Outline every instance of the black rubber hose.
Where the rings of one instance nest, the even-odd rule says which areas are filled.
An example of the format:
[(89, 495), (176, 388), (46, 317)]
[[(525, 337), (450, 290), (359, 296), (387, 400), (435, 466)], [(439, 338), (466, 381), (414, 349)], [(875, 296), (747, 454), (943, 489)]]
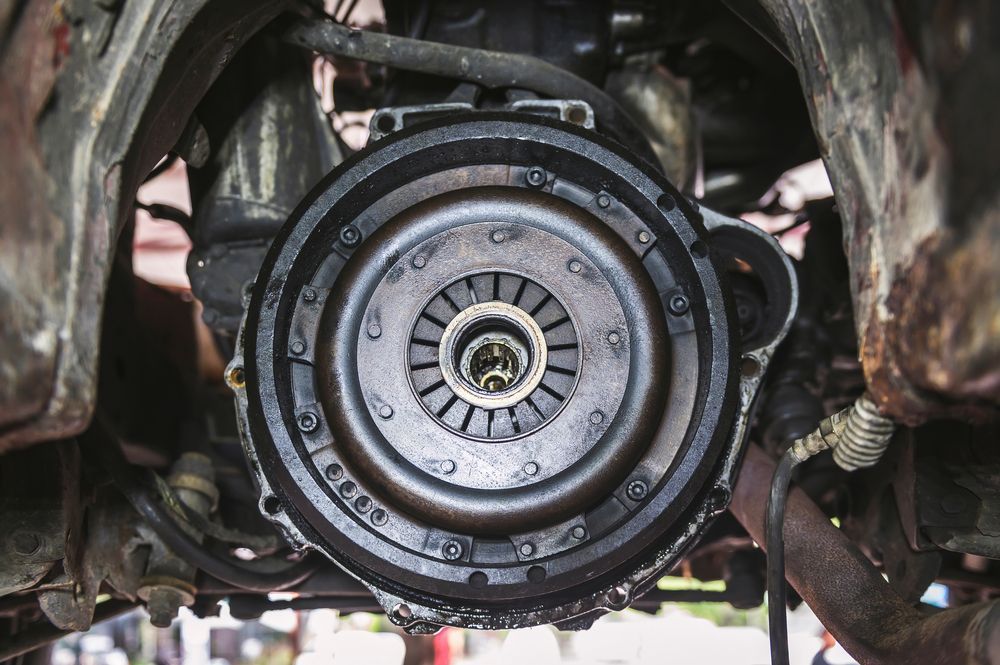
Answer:
[(116, 440), (96, 419), (82, 441), (101, 459), (116, 484), (131, 504), (157, 535), (175, 554), (206, 573), (233, 586), (258, 593), (284, 590), (300, 584), (319, 569), (321, 563), (315, 557), (309, 557), (280, 571), (257, 571), (220, 558), (209, 551), (194, 539), (179, 525), (171, 509), (162, 503), (156, 493), (140, 479), (147, 469), (130, 465), (124, 457)]
[(786, 503), (793, 472), (800, 460), (789, 450), (782, 457), (773, 475), (767, 508), (765, 525), (767, 545), (767, 586), (769, 639), (772, 665), (789, 665), (786, 607), (786, 586), (784, 564), (783, 526)]
[(406, 37), (352, 29), (325, 19), (301, 19), (285, 31), (283, 37), (287, 42), (323, 54), (356, 59), (405, 70), (471, 82), (489, 88), (517, 88), (529, 90), (556, 99), (579, 99), (592, 106), (600, 131), (631, 149), (656, 169), (659, 163), (646, 137), (627, 113), (613, 98), (593, 84), (568, 71), (535, 57), (412, 39)]

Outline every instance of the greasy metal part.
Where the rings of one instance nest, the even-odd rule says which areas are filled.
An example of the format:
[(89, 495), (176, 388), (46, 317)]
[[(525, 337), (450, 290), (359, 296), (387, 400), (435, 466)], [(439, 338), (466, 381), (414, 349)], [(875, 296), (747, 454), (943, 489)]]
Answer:
[(1000, 209), (994, 180), (1000, 166), (1000, 131), (990, 119), (1000, 114), (1000, 36), (995, 6), (991, 2), (901, 3), (883, 0), (765, 0), (761, 3), (778, 25), (797, 67), (844, 225), (844, 239), (852, 274), (851, 285), (861, 357), (869, 390), (880, 410), (901, 422), (914, 425), (934, 416), (966, 418), (991, 412), (1000, 401), (1000, 335), (996, 334), (1000, 310)]
[[(369, 587), (394, 622), (415, 633), (446, 625), (489, 628), (555, 623), (566, 628), (584, 628), (606, 610), (622, 608), (653, 586), (724, 506), (758, 387), (775, 348), (787, 331), (797, 303), (794, 272), (772, 237), (747, 224), (695, 208), (660, 177), (598, 134), (526, 113), (474, 113), (433, 119), (383, 138), (325, 180), (282, 231), (261, 270), (228, 374), (234, 390), (247, 452), (261, 487), (261, 509), (295, 544), (320, 550)], [(566, 402), (542, 427), (519, 434), (503, 413), (509, 436), (494, 444), (461, 436), (463, 417), (452, 432), (436, 423), (420, 400), (448, 383), (442, 378), (412, 391), (411, 371), (440, 372), (439, 341), (453, 318), (480, 302), (501, 301), (540, 317), (553, 300), (561, 306), (540, 323), (550, 355), (582, 347), (579, 377), (557, 391)], [(775, 324), (760, 341), (737, 351), (727, 328), (733, 319), (709, 249), (737, 237), (756, 248), (746, 259), (784, 293), (773, 294)], [(457, 400), (454, 393), (430, 413), (447, 419)], [(432, 353), (414, 360), (411, 330)], [(622, 400), (596, 409), (590, 400)]]
[[(140, 582), (137, 595), (145, 601), (152, 625), (162, 628), (170, 626), (180, 607), (193, 605), (197, 591), (194, 582), (197, 569), (191, 563), (180, 557), (161, 541), (157, 534), (144, 525), (147, 540), (152, 546), (145, 574)], [(206, 518), (215, 508), (218, 502), (218, 491), (214, 483), (215, 472), (210, 458), (200, 453), (190, 452), (182, 454), (173, 466), (166, 482), (173, 490), (178, 500), (183, 503), (186, 509)], [(191, 534), (198, 543), (203, 537), (199, 534)]]
[(302, 20), (287, 31), (284, 36), (290, 43), (321, 53), (382, 64), (400, 69), (467, 81), (489, 88), (519, 88), (533, 91), (555, 99), (579, 99), (590, 105), (594, 112), (599, 130), (633, 150), (637, 155), (651, 164), (658, 164), (647, 140), (633, 120), (614, 99), (591, 83), (566, 70), (535, 57), (417, 40), (391, 35), (353, 29), (327, 20)]
[(0, 192), (4, 211), (0, 249), (0, 377), (0, 452), (38, 441), (69, 437), (83, 429), (94, 407), (98, 345), (104, 291), (118, 234), (131, 210), (134, 194), (141, 180), (177, 141), (195, 104), (236, 49), (252, 34), (286, 6), (282, 0), (252, 2), (184, 0), (115, 3), (111, 12), (97, 3), (73, 4), (72, 19), (51, 0), (23, 2), (3, 40), (0, 85), (0, 139), (7, 157)]
[[(926, 662), (945, 664), (1000, 663), (1000, 605), (996, 602), (961, 607), (929, 615), (922, 612), (896, 594), (882, 576), (857, 548), (801, 490), (793, 489), (789, 494), (784, 524), (784, 535), (787, 579), (826, 627), (861, 665)], [(758, 544), (765, 544), (765, 504), (776, 463), (756, 446), (748, 446), (729, 508)]]
[[(63, 629), (53, 625), (43, 623), (29, 628), (4, 641), (0, 648), (0, 662), (6, 662), (31, 652), (75, 632), (77, 628)], [(128, 600), (116, 600), (112, 599), (98, 604), (95, 610), (93, 620), (95, 624), (114, 618), (132, 610), (136, 607), (136, 603)]]

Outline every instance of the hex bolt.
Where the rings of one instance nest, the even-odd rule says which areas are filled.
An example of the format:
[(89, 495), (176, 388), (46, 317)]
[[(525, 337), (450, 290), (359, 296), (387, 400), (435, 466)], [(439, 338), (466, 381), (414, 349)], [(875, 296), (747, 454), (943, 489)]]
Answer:
[(440, 465), (441, 471), (446, 474), (452, 474), (456, 469), (456, 464), (453, 460), (448, 459), (441, 461)]
[(368, 326), (367, 334), (372, 340), (377, 339), (381, 336), (382, 332), (380, 325), (374, 323)]
[(494, 243), (499, 244), (503, 242), (507, 238), (503, 231), (497, 230), (492, 233), (491, 238)]
[(296, 340), (290, 346), (291, 352), (295, 355), (302, 355), (305, 350), (305, 345), (302, 341)]
[(526, 180), (528, 184), (534, 187), (540, 187), (545, 184), (547, 178), (545, 170), (537, 166), (533, 166), (528, 169), (526, 173)]
[(581, 540), (586, 537), (586, 529), (582, 526), (576, 526), (572, 529), (571, 534), (574, 539)]
[(690, 304), (686, 296), (682, 294), (675, 294), (669, 299), (668, 307), (671, 313), (676, 316), (680, 316), (684, 314), (689, 310)]
[(579, 273), (582, 269), (582, 265), (579, 261), (573, 260), (568, 263), (568, 269), (573, 273)]
[(38, 552), (41, 548), (41, 541), (37, 534), (29, 531), (20, 531), (15, 533), (12, 539), (13, 543), (13, 548), (16, 553), (23, 556), (29, 556)]
[(597, 410), (590, 414), (590, 422), (594, 425), (598, 425), (602, 423), (604, 419), (604, 415), (601, 411)]
[(425, 267), (426, 263), (426, 258), (422, 255), (416, 255), (412, 260), (413, 267), (417, 269), (421, 269)]
[(640, 231), (638, 234), (638, 240), (641, 244), (645, 244), (649, 242), (651, 238), (650, 234), (646, 231)]
[(335, 463), (328, 465), (325, 471), (325, 474), (328, 479), (332, 481), (336, 481), (343, 477), (343, 469), (341, 465)]
[(613, 345), (617, 345), (621, 341), (621, 337), (619, 333), (615, 332), (610, 332), (607, 337), (608, 342)]
[(534, 476), (538, 473), (539, 467), (537, 463), (533, 462), (528, 462), (523, 469), (526, 474), (530, 476)]
[(633, 480), (628, 485), (626, 491), (627, 496), (634, 501), (639, 501), (646, 497), (648, 490), (646, 483), (640, 480)]
[(378, 526), (382, 526), (386, 524), (388, 520), (388, 514), (383, 509), (379, 508), (374, 510), (371, 514), (370, 519), (373, 525)]
[(378, 415), (383, 419), (388, 419), (392, 418), (393, 414), (393, 410), (391, 406), (387, 405), (383, 405), (379, 408)]
[(351, 224), (349, 224), (341, 228), (339, 235), (341, 243), (347, 247), (352, 248), (358, 245), (361, 240), (361, 233), (357, 227)]
[(606, 194), (601, 194), (596, 198), (597, 205), (601, 208), (608, 208), (611, 203), (611, 198)]
[(147, 610), (150, 616), (150, 623), (157, 628), (168, 628), (176, 617), (179, 609), (183, 605), (181, 594), (175, 590), (167, 587), (158, 587), (151, 591), (147, 604)]
[(318, 426), (318, 417), (313, 413), (308, 411), (299, 415), (297, 421), (299, 429), (304, 432), (309, 433), (316, 430)]
[(521, 545), (519, 549), (520, 554), (525, 557), (531, 556), (535, 552), (535, 548), (533, 544), (525, 542)]
[(312, 302), (315, 301), (317, 296), (316, 291), (312, 288), (306, 288), (303, 292), (303, 299), (308, 302)]
[(461, 544), (456, 540), (449, 540), (442, 546), (442, 553), (445, 559), (451, 561), (457, 560), (462, 556), (463, 548)]

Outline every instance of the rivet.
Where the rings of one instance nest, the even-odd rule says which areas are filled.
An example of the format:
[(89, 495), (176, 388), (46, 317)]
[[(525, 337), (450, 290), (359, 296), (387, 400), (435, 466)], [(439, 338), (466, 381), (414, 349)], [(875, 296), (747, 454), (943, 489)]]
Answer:
[(638, 241), (643, 244), (645, 244), (649, 242), (651, 238), (650, 234), (646, 231), (640, 231), (638, 234)]
[(527, 475), (532, 476), (538, 473), (539, 467), (537, 463), (533, 462), (528, 462), (524, 467), (524, 471)]
[(584, 539), (586, 535), (586, 529), (582, 526), (577, 526), (572, 529), (571, 533), (574, 539), (580, 540)]
[(421, 269), (426, 266), (426, 258), (422, 255), (416, 255), (412, 260), (412, 264), (414, 268)]
[(305, 344), (301, 341), (296, 340), (292, 343), (290, 347), (291, 351), (294, 355), (301, 355), (305, 350)]
[(534, 187), (539, 187), (545, 184), (546, 180), (546, 175), (545, 170), (537, 166), (535, 166), (528, 169), (526, 173), (526, 179), (528, 184)]
[(582, 270), (582, 265), (579, 261), (573, 260), (569, 262), (568, 267), (569, 270), (574, 273), (578, 273)]
[(503, 231), (497, 230), (492, 233), (491, 238), (493, 242), (498, 244), (504, 242), (506, 237)]
[(607, 337), (609, 343), (613, 345), (617, 345), (621, 340), (619, 333), (615, 332), (610, 332)]
[(358, 511), (363, 514), (368, 512), (372, 507), (372, 500), (368, 496), (362, 495), (357, 498), (355, 502), (355, 506)]
[(440, 465), (441, 471), (446, 474), (452, 474), (456, 469), (456, 464), (453, 460), (448, 459), (441, 461)]
[(611, 200), (609, 196), (605, 194), (602, 194), (597, 197), (597, 205), (601, 208), (606, 208), (610, 206)]
[(462, 556), (463, 550), (461, 543), (455, 540), (449, 540), (442, 546), (442, 553), (445, 559), (451, 561), (457, 560)]
[(349, 499), (354, 497), (357, 493), (357, 485), (350, 481), (346, 481), (341, 485), (340, 490), (340, 494), (345, 498)]
[(526, 557), (530, 556), (534, 553), (535, 549), (532, 543), (523, 543), (519, 549), (521, 555)]
[(388, 405), (384, 405), (379, 408), (378, 414), (381, 418), (386, 419), (390, 419), (393, 415), (393, 409)]
[(307, 433), (315, 431), (318, 426), (318, 419), (316, 414), (307, 411), (299, 415), (297, 422), (300, 430)]
[(382, 332), (380, 325), (374, 323), (368, 326), (367, 332), (368, 336), (372, 339), (376, 339), (381, 336)]
[(383, 509), (379, 508), (374, 510), (371, 514), (370, 519), (373, 525), (378, 526), (382, 526), (386, 524), (388, 520), (388, 514)]
[(634, 480), (629, 483), (626, 490), (627, 496), (634, 501), (639, 501), (646, 497), (648, 490), (646, 483), (640, 480)]
[(676, 316), (680, 316), (684, 314), (688, 311), (690, 305), (688, 300), (683, 294), (675, 294), (670, 298), (668, 306), (671, 313)]
[(604, 419), (604, 415), (600, 410), (590, 413), (590, 422), (594, 425), (598, 425), (602, 423)]
[(317, 295), (315, 290), (311, 288), (306, 288), (303, 292), (303, 299), (308, 302), (312, 302), (312, 301), (316, 300), (316, 295)]
[(338, 464), (334, 463), (326, 467), (325, 473), (326, 477), (330, 480), (335, 481), (340, 479), (343, 475), (343, 468)]

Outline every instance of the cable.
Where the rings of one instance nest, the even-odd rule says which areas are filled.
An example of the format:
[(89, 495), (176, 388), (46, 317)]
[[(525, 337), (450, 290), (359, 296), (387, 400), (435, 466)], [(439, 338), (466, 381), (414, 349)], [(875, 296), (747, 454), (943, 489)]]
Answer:
[(771, 660), (772, 665), (789, 665), (786, 607), (786, 585), (784, 573), (784, 557), (783, 524), (787, 497), (794, 469), (801, 461), (790, 449), (782, 457), (773, 476), (767, 507), (765, 526), (767, 544), (767, 561), (766, 578), (768, 606), (768, 619)]
[(298, 585), (318, 570), (321, 564), (317, 558), (309, 557), (280, 571), (264, 572), (230, 562), (211, 553), (189, 535), (173, 516), (171, 511), (146, 484), (139, 480), (143, 473), (151, 473), (148, 469), (132, 466), (125, 460), (117, 441), (100, 422), (100, 417), (96, 417), (91, 427), (81, 440), (100, 457), (115, 483), (136, 510), (165, 544), (176, 554), (201, 570), (222, 581), (245, 590), (260, 593), (283, 590)]
[(535, 57), (412, 39), (406, 37), (353, 29), (325, 19), (302, 19), (284, 33), (283, 39), (289, 43), (323, 54), (356, 59), (405, 70), (471, 82), (489, 88), (516, 88), (530, 90), (555, 99), (580, 99), (591, 106), (603, 133), (631, 149), (655, 168), (659, 163), (647, 139), (635, 122), (615, 100), (597, 86), (568, 71)]

